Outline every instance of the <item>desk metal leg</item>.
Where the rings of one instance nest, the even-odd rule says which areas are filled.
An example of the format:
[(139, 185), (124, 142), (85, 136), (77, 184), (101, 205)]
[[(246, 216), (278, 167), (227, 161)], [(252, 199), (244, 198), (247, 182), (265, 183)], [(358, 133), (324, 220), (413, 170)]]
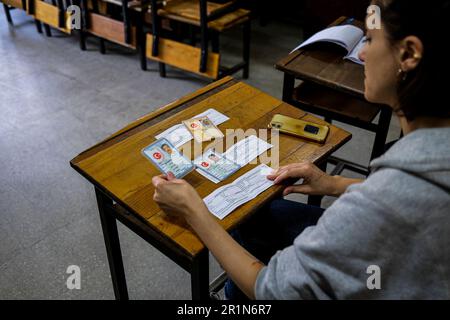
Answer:
[(191, 280), (192, 300), (201, 300), (205, 301), (210, 299), (209, 292), (209, 251), (205, 248), (194, 260), (192, 265), (191, 274)]
[(380, 156), (384, 153), (384, 149), (386, 142), (388, 132), (392, 115), (392, 109), (384, 105), (381, 109), (380, 116), (376, 133), (375, 140), (371, 156), (371, 160)]
[(98, 206), (104, 238), (113, 285), (116, 300), (128, 300), (128, 295), (125, 275), (121, 252), (116, 220), (114, 216), (108, 210), (108, 205), (112, 205), (112, 200), (105, 195), (99, 190), (95, 188)]
[(294, 87), (295, 81), (295, 77), (289, 74), (285, 73), (284, 74), (283, 89), (283, 93), (282, 100), (285, 102), (290, 103), (291, 100), (292, 102), (292, 98)]

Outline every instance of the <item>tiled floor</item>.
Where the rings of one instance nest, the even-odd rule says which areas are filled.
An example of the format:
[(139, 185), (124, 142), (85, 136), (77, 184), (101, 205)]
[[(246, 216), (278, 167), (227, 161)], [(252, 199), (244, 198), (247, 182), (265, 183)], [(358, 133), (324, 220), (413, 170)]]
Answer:
[[(155, 64), (149, 62), (149, 71), (141, 72), (137, 55), (110, 44), (106, 55), (100, 55), (95, 39), (89, 39), (87, 52), (80, 51), (76, 37), (68, 37), (56, 32), (51, 39), (37, 33), (31, 19), (20, 11), (12, 11), (15, 27), (7, 26), (4, 11), (0, 10), (0, 197), (0, 299), (113, 299), (113, 293), (97, 209), (92, 187), (69, 166), (69, 161), (80, 152), (142, 115), (154, 109), (207, 84), (205, 81), (169, 68), (167, 78), (160, 78)], [(188, 274), (148, 244), (119, 224), (119, 228), (130, 296), (133, 299), (190, 299), (190, 279)], [(251, 73), (249, 83), (277, 97), (281, 96), (282, 74), (273, 68), (274, 63), (300, 42), (302, 33), (298, 26), (281, 23), (273, 23), (263, 28), (255, 24), (252, 34)], [(353, 140), (338, 153), (352, 159), (366, 164), (374, 135), (343, 125), (354, 134)], [(82, 279), (81, 290), (68, 290), (66, 286), (66, 268), (74, 264), (80, 266)], [(241, 43), (239, 33), (231, 33), (223, 40), (222, 47), (226, 56), (233, 57)], [(390, 139), (397, 138), (400, 130), (394, 120), (390, 133)], [(211, 276), (217, 275), (220, 269), (211, 258)]]

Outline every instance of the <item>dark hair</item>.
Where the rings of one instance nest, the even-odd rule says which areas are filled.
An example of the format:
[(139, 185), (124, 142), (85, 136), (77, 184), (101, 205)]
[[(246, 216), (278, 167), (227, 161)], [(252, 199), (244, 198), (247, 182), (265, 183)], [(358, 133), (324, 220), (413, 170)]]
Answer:
[(405, 0), (376, 0), (373, 2), (381, 8), (381, 20), (390, 40), (394, 44), (408, 36), (412, 35), (416, 36), (422, 41), (424, 49), (421, 61), (415, 69), (407, 73), (404, 79), (400, 80), (397, 89), (399, 100), (399, 106), (397, 110), (409, 120), (422, 116), (431, 117), (450, 117), (450, 104), (448, 100), (449, 82), (447, 78), (450, 74), (450, 64), (446, 47), (446, 42), (449, 37), (446, 33), (450, 31), (447, 25), (450, 14), (450, 0), (434, 0), (429, 2)]

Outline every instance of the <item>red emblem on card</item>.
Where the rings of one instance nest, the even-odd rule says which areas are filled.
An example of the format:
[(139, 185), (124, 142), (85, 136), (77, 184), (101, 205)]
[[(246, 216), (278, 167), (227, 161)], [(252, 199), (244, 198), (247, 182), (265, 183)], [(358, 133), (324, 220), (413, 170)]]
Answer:
[(209, 167), (209, 163), (204, 161), (204, 162), (201, 163), (201, 166), (206, 168)]
[(160, 160), (162, 156), (161, 153), (157, 152), (156, 151), (153, 155), (154, 158), (158, 160)]

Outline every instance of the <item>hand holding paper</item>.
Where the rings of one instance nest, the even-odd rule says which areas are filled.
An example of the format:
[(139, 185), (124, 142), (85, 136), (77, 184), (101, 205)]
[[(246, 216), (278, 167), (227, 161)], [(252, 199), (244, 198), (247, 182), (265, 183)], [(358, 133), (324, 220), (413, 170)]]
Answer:
[(155, 188), (155, 192), (153, 198), (154, 200), (166, 214), (178, 217), (182, 217), (188, 221), (192, 215), (203, 214), (207, 214), (208, 211), (203, 201), (197, 192), (189, 183), (184, 180), (178, 179), (177, 180), (173, 174), (167, 174), (153, 177), (152, 182)]

